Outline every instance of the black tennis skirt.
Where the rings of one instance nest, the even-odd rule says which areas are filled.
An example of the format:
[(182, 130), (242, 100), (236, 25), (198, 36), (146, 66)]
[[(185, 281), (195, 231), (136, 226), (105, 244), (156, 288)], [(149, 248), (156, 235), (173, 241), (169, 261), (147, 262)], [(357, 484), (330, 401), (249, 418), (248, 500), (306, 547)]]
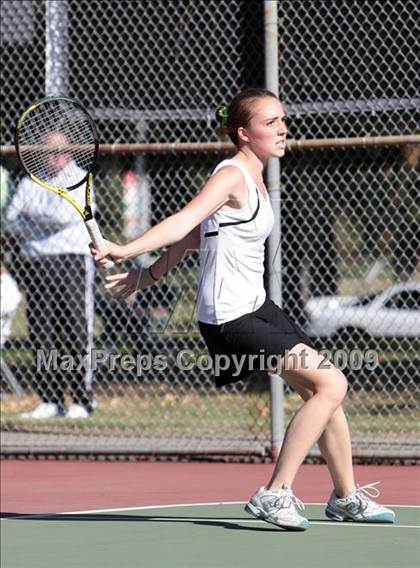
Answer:
[(214, 379), (217, 387), (245, 379), (256, 379), (267, 374), (266, 369), (275, 366), (276, 356), (284, 356), (286, 351), (301, 343), (316, 349), (310, 339), (301, 328), (294, 323), (279, 306), (267, 298), (262, 306), (255, 311), (220, 325), (214, 325), (198, 321), (200, 331), (208, 349), (213, 365)]

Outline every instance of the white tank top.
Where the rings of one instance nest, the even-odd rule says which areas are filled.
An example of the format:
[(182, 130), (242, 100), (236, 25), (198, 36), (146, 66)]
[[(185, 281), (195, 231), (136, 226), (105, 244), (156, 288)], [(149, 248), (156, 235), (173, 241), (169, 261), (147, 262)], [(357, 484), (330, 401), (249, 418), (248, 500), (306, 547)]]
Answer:
[(274, 224), (274, 217), (269, 197), (261, 194), (251, 176), (243, 165), (232, 159), (221, 161), (212, 174), (227, 166), (234, 166), (240, 169), (244, 176), (248, 187), (248, 202), (243, 208), (226, 211), (217, 211), (203, 221), (200, 228), (200, 275), (197, 302), (198, 321), (211, 324), (221, 324), (256, 310), (264, 303), (266, 296), (263, 282), (265, 242)]

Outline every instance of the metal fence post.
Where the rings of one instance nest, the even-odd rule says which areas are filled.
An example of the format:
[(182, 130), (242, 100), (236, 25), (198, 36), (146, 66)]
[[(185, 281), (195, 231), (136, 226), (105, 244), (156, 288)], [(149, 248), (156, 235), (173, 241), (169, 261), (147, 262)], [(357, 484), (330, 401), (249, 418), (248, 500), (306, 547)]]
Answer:
[[(273, 207), (275, 223), (269, 239), (268, 248), (269, 282), (269, 292), (271, 299), (280, 305), (282, 301), (281, 288), (281, 251), (280, 247), (281, 225), (280, 178), (280, 164), (278, 159), (271, 159), (268, 164), (266, 176), (267, 186)], [(279, 92), (278, 73), (278, 36), (277, 13), (277, 0), (265, 0), (264, 4), (265, 52), (265, 69), (266, 87), (278, 96)], [(284, 431), (283, 392), (283, 383), (278, 375), (270, 375), (271, 405), (271, 455), (274, 460), (277, 456), (281, 447)]]
[(46, 0), (46, 28), (45, 91), (45, 95), (56, 94), (67, 94), (68, 88), (68, 4), (67, 0)]

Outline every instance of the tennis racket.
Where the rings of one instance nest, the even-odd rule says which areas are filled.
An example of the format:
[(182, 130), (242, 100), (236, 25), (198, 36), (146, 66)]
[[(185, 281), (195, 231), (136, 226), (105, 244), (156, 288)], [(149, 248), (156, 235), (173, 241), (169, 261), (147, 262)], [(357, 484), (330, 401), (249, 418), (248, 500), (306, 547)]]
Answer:
[[(83, 219), (87, 230), (96, 249), (102, 251), (107, 247), (93, 214), (91, 204), (91, 191), (99, 147), (96, 126), (87, 111), (78, 101), (64, 96), (48, 96), (30, 106), (18, 119), (15, 134), (15, 147), (23, 169), (34, 182), (58, 195), (67, 201), (76, 209)], [(69, 192), (85, 184), (85, 202), (84, 206), (75, 201)], [(60, 181), (60, 187), (51, 183), (56, 176)], [(111, 260), (104, 267), (108, 270), (115, 265)]]

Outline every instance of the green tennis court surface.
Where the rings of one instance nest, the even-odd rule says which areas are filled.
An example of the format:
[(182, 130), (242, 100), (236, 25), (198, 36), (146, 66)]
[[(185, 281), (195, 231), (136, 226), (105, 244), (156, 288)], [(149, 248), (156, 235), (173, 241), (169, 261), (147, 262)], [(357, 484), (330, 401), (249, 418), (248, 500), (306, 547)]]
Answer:
[(2, 522), (2, 568), (43, 568), (56, 566), (62, 568), (99, 567), (144, 568), (244, 568), (261, 566), (265, 567), (356, 568), (417, 568), (420, 564), (420, 507), (393, 507), (397, 514), (397, 522), (393, 525), (334, 523), (325, 518), (323, 505), (308, 505), (304, 511), (312, 526), (305, 532), (288, 532), (252, 518), (243, 511), (243, 503), (157, 507), (50, 515), (10, 517)]

